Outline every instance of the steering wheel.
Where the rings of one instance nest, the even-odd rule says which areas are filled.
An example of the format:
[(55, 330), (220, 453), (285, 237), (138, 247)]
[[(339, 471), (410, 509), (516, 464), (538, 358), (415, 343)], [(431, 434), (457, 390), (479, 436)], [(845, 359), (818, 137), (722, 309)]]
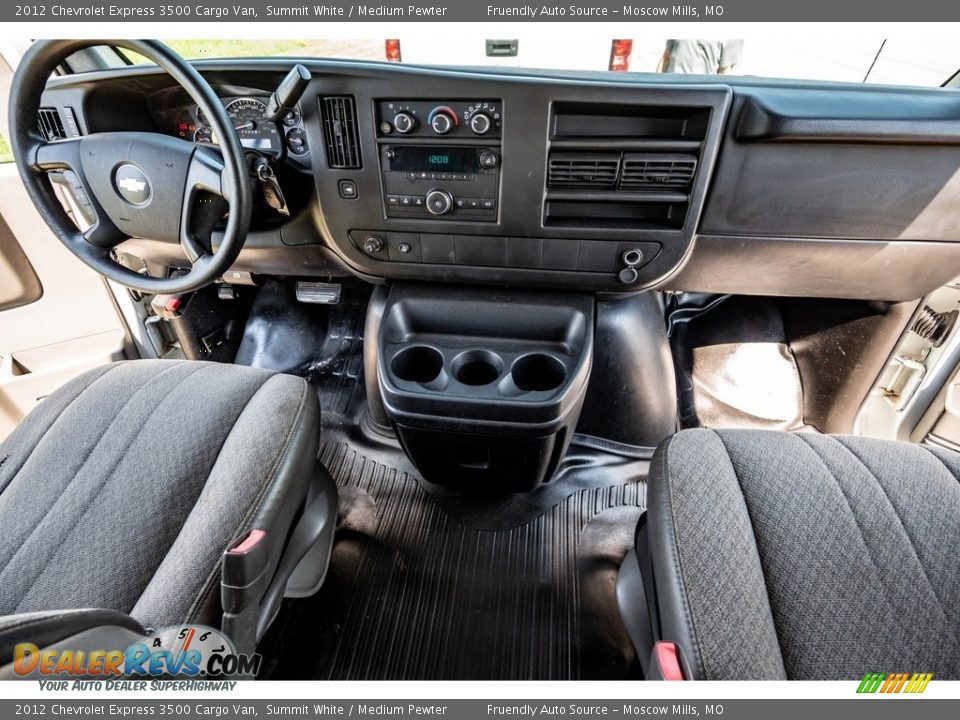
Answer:
[[(11, 89), (9, 122), (12, 150), (21, 176), (34, 205), (57, 236), (79, 259), (99, 273), (123, 285), (145, 293), (168, 294), (197, 290), (221, 276), (238, 257), (249, 230), (253, 201), (249, 174), (241, 143), (217, 94), (193, 67), (163, 43), (146, 40), (83, 40), (39, 40), (31, 46), (17, 69)], [(106, 44), (132, 50), (157, 64), (183, 88), (205, 115), (219, 142), (219, 151), (177, 138), (150, 132), (105, 132), (49, 142), (41, 134), (37, 116), (48, 77), (68, 57), (81, 49)], [(114, 257), (113, 248), (132, 237), (179, 242), (192, 266), (186, 274), (165, 278), (148, 277), (122, 265)], [(72, 173), (82, 187), (96, 219), (92, 226), (81, 232), (62, 206), (47, 175), (54, 172)], [(204, 190), (220, 196), (230, 205), (225, 232), (215, 252), (208, 239), (193, 229)]]

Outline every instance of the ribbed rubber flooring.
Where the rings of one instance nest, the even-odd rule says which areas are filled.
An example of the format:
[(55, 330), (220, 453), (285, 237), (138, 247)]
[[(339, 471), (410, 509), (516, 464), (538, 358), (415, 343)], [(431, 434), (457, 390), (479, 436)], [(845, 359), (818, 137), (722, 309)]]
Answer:
[(587, 488), (578, 473), (589, 472), (596, 480), (605, 473), (636, 474), (636, 461), (597, 466), (595, 457), (574, 459), (585, 466), (569, 469), (563, 481), (571, 493), (522, 525), (496, 530), (473, 528), (450, 516), (410, 472), (375, 461), (348, 442), (324, 443), (320, 456), (341, 487), (341, 514), (331, 567), (325, 586), (315, 598), (293, 602), (283, 632), (286, 638), (273, 678), (362, 679), (536, 679), (625, 678), (635, 673), (634, 654), (616, 613), (613, 582), (644, 502), (644, 482), (623, 482)]
[(367, 297), (345, 286), (345, 301), (332, 313), (320, 359), (303, 372), (318, 385), (323, 412), (320, 458), (340, 488), (340, 513), (331, 565), (322, 590), (312, 598), (285, 601), (283, 610), (260, 647), (266, 661), (266, 677), (274, 679), (619, 679), (638, 675), (636, 657), (616, 610), (613, 583), (644, 503), (647, 462), (588, 448), (570, 448), (556, 480), (534, 493), (499, 498), (467, 497), (424, 483), (394, 441), (365, 433), (361, 419), (365, 410), (362, 376), (363, 312)]

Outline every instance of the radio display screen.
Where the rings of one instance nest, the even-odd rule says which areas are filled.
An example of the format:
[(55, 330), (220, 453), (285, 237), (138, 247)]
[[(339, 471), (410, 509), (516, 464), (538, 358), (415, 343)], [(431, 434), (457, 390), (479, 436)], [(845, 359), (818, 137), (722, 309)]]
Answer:
[(393, 146), (391, 149), (394, 154), (390, 161), (390, 169), (401, 171), (433, 171), (474, 172), (478, 169), (477, 154), (476, 149), (459, 147)]

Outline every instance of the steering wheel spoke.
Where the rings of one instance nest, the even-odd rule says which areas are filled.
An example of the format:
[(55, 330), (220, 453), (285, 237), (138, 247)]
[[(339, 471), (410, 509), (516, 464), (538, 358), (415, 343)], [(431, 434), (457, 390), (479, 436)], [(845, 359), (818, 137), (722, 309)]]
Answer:
[(188, 192), (192, 190), (201, 190), (225, 196), (224, 185), (224, 179), (225, 165), (222, 157), (218, 152), (206, 147), (198, 146), (192, 157), (188, 170), (186, 183)]
[(78, 137), (56, 141), (40, 143), (34, 150), (30, 163), (38, 172), (51, 172), (69, 170), (77, 173), (82, 171), (80, 155), (82, 138)]
[(85, 241), (101, 249), (112, 248), (129, 238), (119, 230), (104, 210), (86, 179), (83, 168), (82, 151), (83, 138), (73, 138), (38, 144), (32, 152), (31, 166), (36, 172), (47, 176), (54, 187), (60, 188), (60, 198)]
[(211, 239), (214, 227), (223, 217), (228, 207), (228, 193), (224, 190), (225, 178), (225, 167), (222, 156), (211, 148), (197, 147), (191, 158), (187, 171), (181, 215), (179, 241), (188, 258), (194, 263), (213, 252)]

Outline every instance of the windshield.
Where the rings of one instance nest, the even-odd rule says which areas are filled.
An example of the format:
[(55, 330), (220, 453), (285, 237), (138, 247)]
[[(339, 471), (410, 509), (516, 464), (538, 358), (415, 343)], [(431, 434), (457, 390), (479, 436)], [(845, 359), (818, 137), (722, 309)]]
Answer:
[[(749, 75), (773, 78), (863, 82), (934, 87), (945, 84), (960, 67), (960, 44), (955, 39), (931, 38), (894, 39), (847, 37), (810, 38), (798, 34), (732, 39), (678, 39), (647, 34), (632, 38), (613, 38), (602, 35), (530, 35), (486, 37), (451, 33), (444, 36), (414, 34), (389, 38), (341, 39), (226, 40), (175, 39), (165, 41), (184, 57), (194, 59), (288, 56), (372, 60), (434, 65), (467, 66), (481, 65), (594, 71)], [(133, 63), (143, 60), (125, 53)]]

